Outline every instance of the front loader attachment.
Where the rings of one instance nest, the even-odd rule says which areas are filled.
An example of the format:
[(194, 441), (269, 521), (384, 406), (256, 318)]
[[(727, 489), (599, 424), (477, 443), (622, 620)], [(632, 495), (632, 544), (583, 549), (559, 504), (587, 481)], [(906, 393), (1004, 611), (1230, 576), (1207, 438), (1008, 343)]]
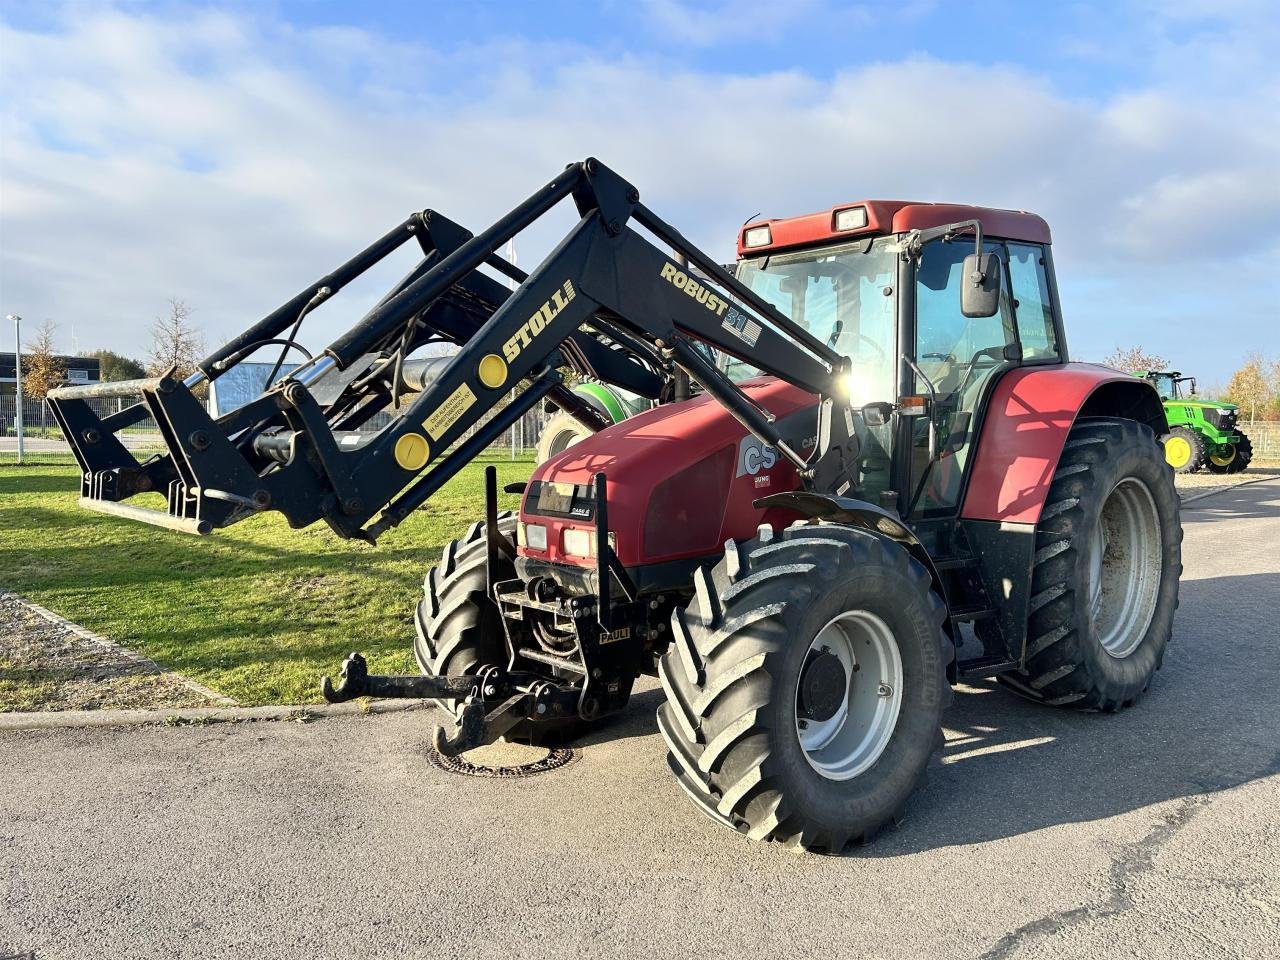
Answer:
[[(324, 519), (339, 535), (371, 541), (405, 518), (544, 397), (596, 431), (609, 424), (563, 384), (561, 367), (656, 400), (672, 375), (686, 373), (754, 434), (796, 465), (804, 479), (828, 485), (851, 464), (846, 416), (833, 416), (833, 403), (819, 403), (818, 447), (808, 461), (790, 449), (764, 413), (693, 346), (696, 340), (825, 397), (835, 396), (847, 361), (737, 281), (640, 203), (638, 191), (600, 163), (589, 159), (566, 170), (477, 237), (432, 210), (414, 215), (211, 355), (184, 381), (174, 374), (120, 383), (60, 388), (50, 393), (51, 404), (82, 469), (81, 503), (89, 509), (202, 535), (266, 510), (280, 511), (295, 528)], [(308, 313), (412, 238), (423, 251), (419, 263), (345, 334), (274, 383), (288, 349), (303, 350), (297, 336)], [(264, 393), (238, 409), (214, 418), (193, 392), (262, 349), (282, 349)], [(495, 254), (512, 238), (567, 197), (577, 205), (580, 221), (538, 267), (527, 275)], [(119, 441), (118, 432), (152, 415), (168, 452), (141, 462)], [(134, 395), (140, 402), (109, 417), (95, 414), (89, 400)], [(124, 503), (139, 494), (164, 494), (165, 509)], [(451, 357), (425, 358), (418, 353), (435, 344), (457, 349)], [(379, 412), (390, 411), (390, 422), (374, 433), (362, 428)]]

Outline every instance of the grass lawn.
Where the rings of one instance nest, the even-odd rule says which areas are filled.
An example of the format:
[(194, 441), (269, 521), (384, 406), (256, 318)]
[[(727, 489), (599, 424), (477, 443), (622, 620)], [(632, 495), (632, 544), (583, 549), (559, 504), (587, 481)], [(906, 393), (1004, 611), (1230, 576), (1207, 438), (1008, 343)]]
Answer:
[[(316, 702), (320, 673), (335, 673), (346, 653), (360, 649), (377, 672), (416, 672), (410, 646), (414, 631), (411, 618), (426, 570), (438, 560), (443, 545), (483, 515), (483, 467), (491, 462), (498, 467), (499, 485), (529, 477), (533, 461), (494, 454), (469, 465), (408, 521), (383, 536), (376, 547), (338, 538), (324, 524), (292, 531), (278, 513), (267, 513), (202, 539), (77, 509), (78, 470), (68, 455), (36, 454), (19, 468), (10, 457), (0, 463), (0, 587), (27, 597), (172, 669), (248, 704)], [(516, 508), (519, 497), (499, 493), (504, 507)]]

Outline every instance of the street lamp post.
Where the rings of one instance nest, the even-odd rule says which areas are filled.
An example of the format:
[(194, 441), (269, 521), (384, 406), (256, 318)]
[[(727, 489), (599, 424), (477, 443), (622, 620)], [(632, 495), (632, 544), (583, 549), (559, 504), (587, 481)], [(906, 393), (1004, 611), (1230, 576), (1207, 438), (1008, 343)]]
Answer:
[(11, 314), (6, 318), (14, 322), (15, 327), (16, 349), (15, 353), (16, 367), (16, 405), (15, 418), (17, 438), (18, 464), (23, 463), (24, 447), (23, 414), (23, 395), (21, 357), (20, 316)]

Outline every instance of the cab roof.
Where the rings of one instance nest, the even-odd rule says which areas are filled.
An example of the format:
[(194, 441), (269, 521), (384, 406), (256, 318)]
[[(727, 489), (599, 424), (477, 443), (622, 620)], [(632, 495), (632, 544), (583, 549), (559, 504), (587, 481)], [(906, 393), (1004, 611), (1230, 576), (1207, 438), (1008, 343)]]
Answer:
[[(978, 206), (899, 200), (864, 200), (839, 205), (820, 211), (788, 218), (752, 221), (744, 226), (738, 236), (738, 257), (791, 248), (815, 245), (840, 239), (902, 233), (968, 220), (979, 220), (986, 235), (1044, 245), (1051, 242), (1049, 226), (1044, 219), (1034, 213)], [(856, 207), (865, 210), (866, 225), (844, 230), (836, 230), (837, 214), (854, 210), (853, 221), (860, 222)], [(748, 246), (746, 240), (747, 232), (763, 226), (769, 226), (769, 241)]]

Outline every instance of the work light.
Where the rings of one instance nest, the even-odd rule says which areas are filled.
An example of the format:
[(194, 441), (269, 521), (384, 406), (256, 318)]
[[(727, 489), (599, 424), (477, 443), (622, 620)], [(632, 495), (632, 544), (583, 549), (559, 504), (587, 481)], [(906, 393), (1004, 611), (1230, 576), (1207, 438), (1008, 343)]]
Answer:
[(836, 211), (834, 218), (834, 230), (839, 231), (847, 231), (859, 229), (866, 227), (868, 223), (867, 212), (865, 206), (858, 206)]

